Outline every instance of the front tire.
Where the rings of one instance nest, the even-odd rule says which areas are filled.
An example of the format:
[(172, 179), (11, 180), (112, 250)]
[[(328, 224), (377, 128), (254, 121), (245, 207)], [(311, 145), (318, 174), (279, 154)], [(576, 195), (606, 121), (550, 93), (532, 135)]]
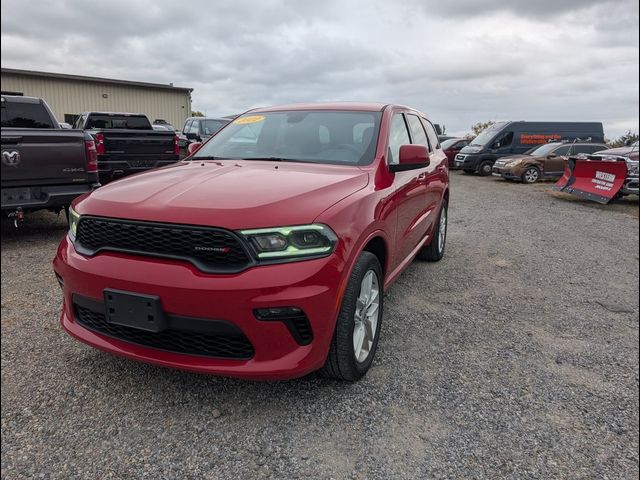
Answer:
[(479, 175), (482, 176), (487, 176), (491, 175), (494, 161), (487, 160), (480, 163), (478, 170)]
[(383, 280), (382, 269), (377, 257), (370, 252), (364, 251), (359, 256), (352, 271), (343, 297), (327, 359), (321, 371), (325, 376), (346, 381), (357, 381), (365, 375), (371, 366), (378, 344), (383, 307)]
[(533, 166), (528, 166), (522, 175), (522, 179), (523, 183), (532, 184), (537, 182), (541, 177), (541, 171), (537, 167)]
[(446, 244), (448, 217), (448, 201), (445, 199), (442, 204), (438, 219), (438, 223), (429, 245), (422, 248), (418, 254), (418, 258), (421, 260), (433, 262), (440, 261), (444, 256)]

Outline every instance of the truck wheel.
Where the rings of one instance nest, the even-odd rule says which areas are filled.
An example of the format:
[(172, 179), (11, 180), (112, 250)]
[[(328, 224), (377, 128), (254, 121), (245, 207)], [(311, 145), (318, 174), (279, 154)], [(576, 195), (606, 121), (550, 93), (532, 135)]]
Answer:
[(369, 252), (365, 251), (360, 254), (352, 271), (343, 297), (327, 359), (321, 371), (323, 375), (340, 380), (355, 381), (363, 377), (371, 366), (377, 347), (382, 317), (383, 303), (383, 280), (382, 269), (376, 256)]
[(482, 176), (488, 176), (492, 174), (493, 161), (488, 160), (480, 163), (478, 170), (479, 174)]
[(529, 166), (524, 172), (521, 177), (523, 182), (530, 184), (535, 183), (539, 180), (541, 176), (541, 172), (537, 167), (533, 166)]
[(417, 255), (418, 259), (426, 261), (435, 262), (441, 260), (443, 257), (445, 252), (447, 231), (448, 215), (448, 201), (444, 199), (442, 205), (438, 219), (438, 223), (429, 245), (423, 247)]

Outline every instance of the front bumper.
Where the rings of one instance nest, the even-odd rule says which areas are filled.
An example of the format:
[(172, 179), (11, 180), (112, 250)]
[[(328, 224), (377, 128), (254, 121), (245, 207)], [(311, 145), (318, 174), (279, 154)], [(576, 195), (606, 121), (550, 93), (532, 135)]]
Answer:
[[(237, 274), (223, 275), (205, 274), (185, 262), (113, 253), (103, 253), (90, 257), (79, 255), (66, 237), (60, 244), (53, 265), (63, 284), (64, 298), (61, 320), (62, 327), (77, 339), (99, 349), (132, 359), (166, 367), (220, 375), (273, 380), (299, 377), (321, 368), (326, 358), (333, 333), (342, 293), (344, 263), (336, 254), (320, 259), (256, 267)], [(254, 349), (251, 358), (237, 359), (185, 354), (135, 343), (99, 333), (78, 323), (74, 298), (92, 299), (95, 305), (101, 303), (106, 288), (135, 293), (160, 296), (163, 311), (176, 318), (192, 318), (228, 322), (244, 334)], [(313, 332), (313, 341), (302, 346), (283, 322), (258, 320), (253, 309), (293, 306), (303, 309)]]
[(456, 168), (465, 170), (470, 171), (477, 171), (479, 156), (474, 154), (458, 154), (455, 158), (455, 164)]
[(640, 178), (637, 176), (630, 176), (626, 178), (622, 188), (621, 193), (625, 195), (638, 195), (640, 190), (639, 186), (640, 182)]
[(519, 180), (522, 178), (515, 171), (505, 166), (497, 165), (492, 166), (492, 175), (501, 177), (506, 179), (513, 180)]

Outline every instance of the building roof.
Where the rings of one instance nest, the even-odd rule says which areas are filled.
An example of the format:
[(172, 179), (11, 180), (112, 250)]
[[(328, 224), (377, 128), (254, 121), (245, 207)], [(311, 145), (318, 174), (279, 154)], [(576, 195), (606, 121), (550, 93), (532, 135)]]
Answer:
[(162, 84), (145, 82), (114, 79), (99, 77), (66, 74), (47, 72), (7, 68), (1, 67), (1, 74), (11, 74), (35, 77), (42, 77), (89, 82), (115, 84), (130, 86), (135, 86), (149, 88), (154, 88), (192, 92), (194, 88), (181, 87), (177, 87), (170, 84)]

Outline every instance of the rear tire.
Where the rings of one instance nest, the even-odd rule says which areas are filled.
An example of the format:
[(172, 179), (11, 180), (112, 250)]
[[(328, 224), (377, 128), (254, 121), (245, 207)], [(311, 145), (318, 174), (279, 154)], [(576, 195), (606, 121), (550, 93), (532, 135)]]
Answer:
[(541, 177), (541, 170), (534, 166), (528, 166), (523, 173), (521, 178), (523, 183), (532, 184), (537, 182)]
[(487, 176), (491, 175), (492, 171), (493, 163), (495, 162), (488, 160), (481, 162), (478, 168), (479, 175), (482, 176)]
[(444, 256), (445, 252), (447, 231), (448, 217), (448, 200), (443, 200), (442, 206), (438, 218), (438, 223), (431, 240), (429, 244), (421, 249), (417, 256), (421, 260), (432, 262), (440, 261)]
[[(377, 257), (371, 253), (364, 250), (358, 257), (349, 278), (342, 301), (328, 355), (321, 372), (324, 376), (345, 381), (357, 381), (365, 375), (371, 366), (377, 347), (382, 317), (383, 305), (383, 281), (382, 269)], [(372, 289), (366, 289), (370, 278)], [(368, 290), (371, 298), (367, 297)]]

